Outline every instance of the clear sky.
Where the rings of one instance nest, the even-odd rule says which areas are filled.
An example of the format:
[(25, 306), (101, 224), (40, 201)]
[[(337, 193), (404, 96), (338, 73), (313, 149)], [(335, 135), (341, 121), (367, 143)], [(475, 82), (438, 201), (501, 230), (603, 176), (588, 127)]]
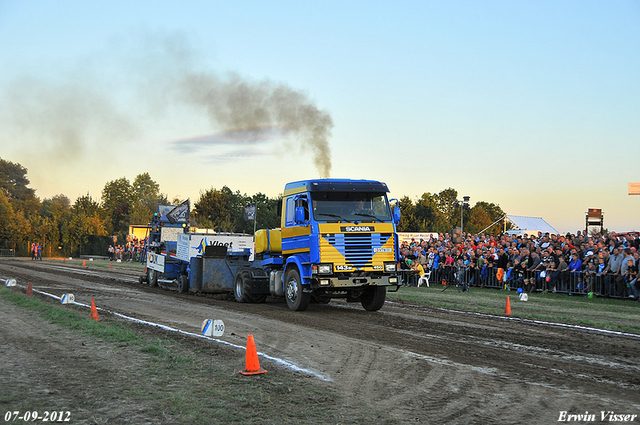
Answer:
[(36, 194), (42, 199), (63, 193), (72, 200), (88, 193), (97, 201), (106, 182), (148, 172), (168, 197), (197, 200), (203, 190), (225, 186), (250, 195), (261, 192), (273, 198), (282, 192), (285, 182), (324, 176), (383, 180), (388, 184), (394, 197), (408, 196), (415, 200), (425, 192), (436, 193), (451, 187), (472, 200), (496, 203), (508, 214), (544, 218), (560, 232), (583, 230), (587, 209), (602, 208), (609, 231), (640, 230), (640, 196), (628, 196), (628, 183), (640, 181), (640, 1), (624, 1), (306, 1), (0, 1), (0, 157), (25, 166)]

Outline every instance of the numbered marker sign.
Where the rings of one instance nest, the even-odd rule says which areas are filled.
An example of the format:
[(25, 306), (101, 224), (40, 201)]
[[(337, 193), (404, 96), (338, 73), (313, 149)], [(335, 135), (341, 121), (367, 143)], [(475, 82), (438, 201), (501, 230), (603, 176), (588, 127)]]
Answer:
[(223, 336), (224, 332), (224, 324), (222, 320), (217, 320), (207, 319), (203, 321), (202, 328), (202, 335), (210, 337), (218, 337)]
[(17, 284), (15, 279), (9, 279), (6, 281), (6, 285), (7, 287), (16, 286)]
[(75, 298), (73, 294), (63, 294), (61, 298), (61, 303), (64, 304), (72, 304), (75, 302)]

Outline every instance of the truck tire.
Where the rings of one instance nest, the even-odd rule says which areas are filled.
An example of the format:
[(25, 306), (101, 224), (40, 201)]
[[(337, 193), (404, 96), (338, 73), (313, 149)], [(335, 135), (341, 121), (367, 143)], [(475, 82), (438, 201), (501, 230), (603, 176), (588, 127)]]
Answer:
[(154, 270), (148, 270), (148, 279), (149, 284), (151, 287), (155, 287), (158, 286), (158, 272)]
[(265, 301), (268, 296), (265, 294), (252, 294), (251, 289), (252, 278), (251, 271), (247, 270), (239, 269), (234, 282), (234, 295), (237, 302), (256, 303), (261, 303)]
[(287, 271), (285, 277), (285, 284), (284, 291), (287, 304), (290, 310), (295, 311), (302, 311), (306, 310), (310, 302), (311, 294), (303, 292), (303, 287), (301, 278), (298, 269), (294, 267), (290, 267)]
[(178, 292), (182, 293), (186, 293), (188, 291), (189, 285), (188, 276), (186, 275), (182, 275), (178, 277)]
[(234, 283), (234, 296), (236, 301), (240, 303), (251, 302), (247, 296), (245, 289), (245, 280), (243, 271), (238, 271)]
[(382, 308), (386, 299), (386, 287), (382, 286), (370, 286), (365, 289), (361, 297), (361, 303), (364, 309), (368, 311), (376, 311)]

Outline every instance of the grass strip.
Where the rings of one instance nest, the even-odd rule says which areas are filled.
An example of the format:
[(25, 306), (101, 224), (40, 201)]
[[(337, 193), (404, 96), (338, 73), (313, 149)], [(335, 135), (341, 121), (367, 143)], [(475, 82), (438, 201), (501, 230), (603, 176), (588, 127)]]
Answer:
[[(72, 394), (60, 387), (60, 400), (55, 402), (56, 409), (73, 412), (73, 423), (116, 423), (227, 424), (307, 424), (325, 423), (364, 424), (372, 422), (373, 414), (355, 406), (347, 410), (335, 407), (341, 404), (330, 383), (320, 381), (267, 364), (269, 373), (252, 377), (244, 377), (237, 372), (244, 367), (244, 352), (196, 339), (166, 332), (102, 314), (100, 323), (90, 320), (87, 310), (73, 311), (81, 307), (65, 306), (36, 296), (30, 297), (6, 288), (0, 288), (0, 298), (40, 317), (61, 330), (57, 344), (67, 342), (78, 345), (77, 338), (65, 337), (63, 330), (87, 339), (86, 347), (100, 346), (99, 353), (91, 351), (73, 362), (75, 370), (68, 385), (75, 389)], [(9, 391), (0, 397), (0, 410), (7, 411), (46, 410), (51, 408), (52, 397), (39, 395), (41, 390), (61, 381), (56, 368), (46, 373), (38, 373), (37, 384), (16, 380), (2, 383)], [(377, 423), (396, 423), (386, 417)], [(95, 379), (82, 378), (88, 374)]]
[(85, 313), (81, 314), (78, 310), (82, 307), (61, 308), (34, 297), (28, 297), (22, 294), (9, 290), (6, 288), (0, 288), (0, 295), (5, 300), (13, 304), (38, 313), (41, 317), (49, 322), (71, 330), (78, 331), (90, 336), (101, 339), (108, 342), (120, 344), (128, 344), (140, 342), (138, 336), (130, 330), (122, 323), (109, 321), (107, 322), (90, 320)]
[(388, 292), (389, 301), (407, 302), (427, 307), (464, 311), (492, 315), (504, 315), (507, 295), (510, 299), (511, 317), (572, 325), (592, 327), (599, 329), (640, 334), (640, 322), (637, 318), (640, 314), (640, 303), (621, 299), (599, 298), (589, 298), (585, 296), (569, 296), (564, 294), (542, 293), (528, 294), (528, 302), (520, 301), (517, 292), (484, 288), (471, 288), (469, 292), (461, 292), (453, 288), (443, 291), (445, 287), (441, 285), (431, 285), (431, 287), (403, 287), (397, 292)]

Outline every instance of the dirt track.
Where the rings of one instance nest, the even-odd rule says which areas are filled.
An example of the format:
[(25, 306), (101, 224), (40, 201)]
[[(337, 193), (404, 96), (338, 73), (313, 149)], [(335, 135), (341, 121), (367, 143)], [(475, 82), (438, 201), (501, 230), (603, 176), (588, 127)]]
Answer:
[[(30, 281), (35, 289), (57, 295), (72, 292), (78, 302), (89, 303), (92, 296), (101, 308), (195, 333), (199, 332), (203, 318), (224, 319), (226, 331), (221, 339), (244, 347), (248, 333), (254, 335), (259, 352), (282, 359), (311, 372), (311, 378), (330, 380), (343, 396), (344, 408), (363, 404), (403, 423), (556, 423), (563, 411), (573, 414), (593, 413), (600, 420), (600, 411), (633, 414), (640, 414), (640, 338), (528, 323), (496, 317), (461, 314), (389, 302), (377, 313), (366, 312), (358, 305), (335, 301), (327, 305), (312, 304), (306, 312), (290, 312), (283, 301), (269, 299), (267, 303), (250, 305), (206, 297), (201, 297), (139, 285), (135, 273), (25, 260), (2, 260), (0, 264), (0, 279), (15, 278), (23, 285)], [(2, 338), (11, 338), (11, 332), (5, 327)], [(2, 341), (10, 346), (13, 341)]]

